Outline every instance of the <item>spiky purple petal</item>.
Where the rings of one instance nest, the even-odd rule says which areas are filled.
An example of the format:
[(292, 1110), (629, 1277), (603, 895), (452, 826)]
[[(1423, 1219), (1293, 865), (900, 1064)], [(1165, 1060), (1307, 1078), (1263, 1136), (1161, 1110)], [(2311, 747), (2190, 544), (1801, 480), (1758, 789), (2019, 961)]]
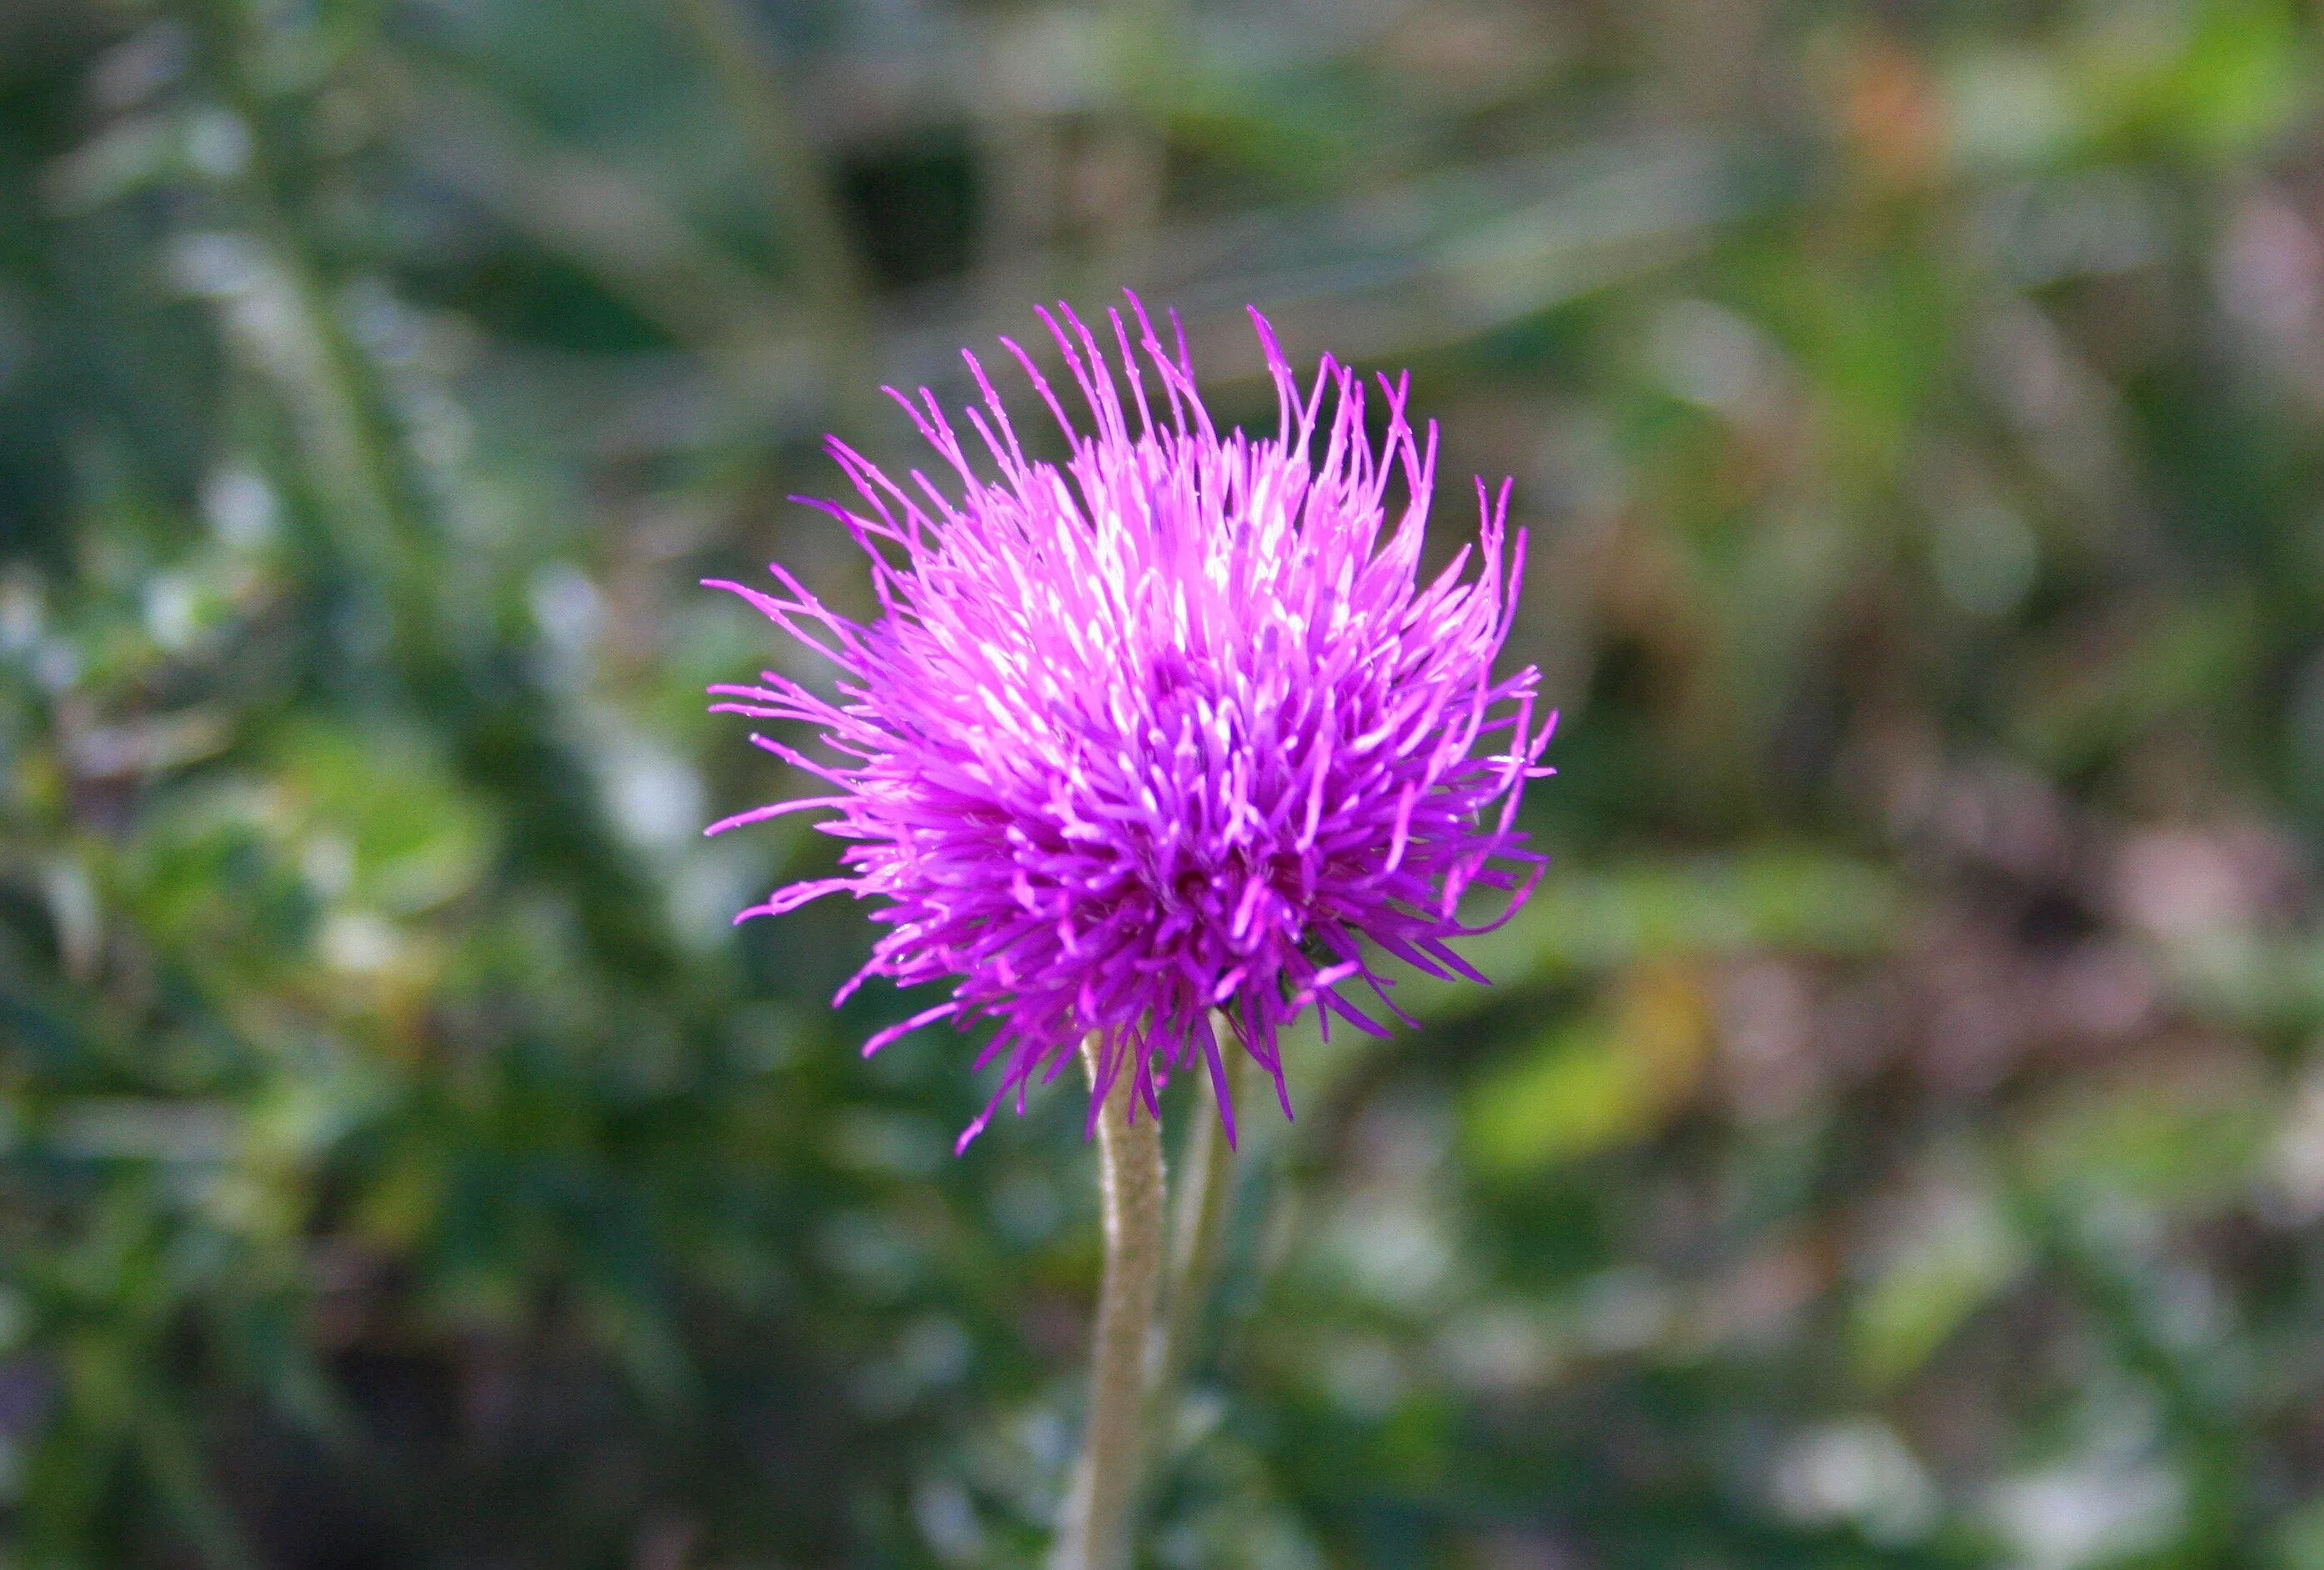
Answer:
[[(1406, 417), (1408, 381), (1379, 379), (1387, 430), (1376, 448), (1366, 435), (1364, 381), (1327, 356), (1304, 392), (1263, 317), (1252, 311), (1281, 407), (1272, 437), (1216, 431), (1196, 391), (1182, 335), (1166, 351), (1133, 296), (1136, 345), (1120, 312), (1109, 312), (1114, 354), (1066, 308), (1043, 315), (1080, 391), (1085, 431), (1027, 353), (1002, 339), (1067, 438), (1063, 467), (1028, 455), (982, 365), (965, 354), (982, 401), (964, 413), (979, 459), (929, 393), (896, 398), (953, 473), (949, 491), (915, 471), (900, 484), (835, 438), (828, 445), (861, 505), (812, 502), (846, 526), (867, 555), (882, 616), (868, 627), (835, 613), (778, 564), (779, 595), (721, 582), (842, 672), (832, 698), (771, 671), (756, 685), (714, 686), (715, 711), (813, 726), (834, 757), (820, 762), (761, 735), (752, 739), (839, 791), (736, 814), (711, 832), (815, 806), (836, 811), (819, 829), (848, 841), (840, 877), (792, 884), (736, 918), (780, 914), (831, 892), (878, 898), (884, 933), (836, 1003), (873, 975), (906, 987), (952, 981), (952, 997), (866, 1042), (866, 1052), (934, 1020), (996, 1024), (975, 1065), (1004, 1064), (993, 1101), (960, 1137), (964, 1149), (1002, 1102), (1056, 1076), (1085, 1033), (1101, 1041), (1093, 1119), (1115, 1073), (1129, 1070), (1148, 1111), (1167, 1077), (1201, 1060), (1223, 1095), (1225, 1078), (1208, 1011), (1221, 1009), (1290, 1113), (1278, 1035), (1304, 1010), (1385, 1034), (1342, 990), (1355, 981), (1397, 1015), (1365, 944), (1429, 973), (1481, 978), (1445, 941), (1480, 932), (1455, 914), (1471, 887), (1504, 892), (1503, 921), (1529, 894), (1543, 862), (1511, 825), (1525, 778), (1536, 775), (1556, 716), (1535, 723), (1536, 669), (1492, 677), (1517, 599), (1525, 540), (1505, 541), (1508, 489), (1480, 497), (1480, 540), (1424, 585), (1416, 573), (1434, 473), (1435, 427), (1417, 437)], [(1398, 477), (1406, 499), (1391, 530), (1388, 491)]]

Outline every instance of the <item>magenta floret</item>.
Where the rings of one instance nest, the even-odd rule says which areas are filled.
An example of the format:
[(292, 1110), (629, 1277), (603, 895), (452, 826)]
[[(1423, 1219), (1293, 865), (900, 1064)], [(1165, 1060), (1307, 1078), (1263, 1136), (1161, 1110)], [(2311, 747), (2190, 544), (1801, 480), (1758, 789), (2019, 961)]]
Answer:
[[(1182, 333), (1167, 351), (1132, 297), (1137, 353), (1120, 311), (1109, 313), (1116, 356), (1067, 308), (1041, 313), (1078, 385), (1091, 429), (1080, 429), (1028, 354), (1003, 338), (1070, 443), (1064, 467), (1028, 455), (975, 356), (964, 355), (983, 399), (964, 415), (991, 470), (982, 475), (932, 394), (897, 399), (953, 472), (957, 496), (914, 472), (902, 486), (836, 438), (828, 446), (861, 496), (860, 508), (813, 500), (846, 526), (868, 555), (881, 616), (868, 627), (835, 613), (778, 564), (779, 594), (718, 581), (840, 668), (834, 701), (780, 674), (713, 689), (715, 711), (814, 726), (832, 757), (821, 761), (763, 735), (753, 742), (833, 788), (724, 819), (710, 833), (799, 810), (831, 809), (819, 829), (848, 841), (841, 876), (788, 885), (736, 918), (779, 914), (831, 892), (879, 899), (885, 932), (834, 1005), (874, 975), (906, 987), (951, 982), (950, 996), (870, 1040), (864, 1052), (937, 1020), (995, 1024), (974, 1066), (1005, 1065), (991, 1103), (959, 1138), (964, 1149), (1004, 1100), (1056, 1075), (1092, 1031), (1102, 1047), (1090, 1117), (1125, 1066), (1149, 1111), (1167, 1077), (1203, 1058), (1234, 1137), (1213, 1009), (1274, 1081), (1287, 1117), (1279, 1033), (1309, 1005), (1375, 1034), (1386, 1031), (1343, 994), (1357, 982), (1401, 1018), (1372, 960), (1384, 952), (1432, 975), (1484, 980), (1447, 942), (1505, 922), (1530, 893), (1544, 861), (1511, 822), (1556, 719), (1536, 722), (1536, 669), (1491, 675), (1511, 621), (1524, 557), (1522, 528), (1504, 565), (1508, 483), (1490, 498), (1480, 481), (1480, 538), (1425, 584), (1417, 571), (1434, 471), (1435, 427), (1417, 440), (1406, 414), (1409, 379), (1379, 379), (1387, 430), (1377, 449), (1366, 436), (1363, 380), (1327, 356), (1304, 393), (1263, 317), (1251, 312), (1280, 398), (1279, 429), (1268, 438), (1216, 430), (1197, 394)], [(1507, 895), (1495, 922), (1464, 925), (1457, 907), (1473, 886)], [(1388, 487), (1399, 473), (1407, 500), (1388, 529)]]

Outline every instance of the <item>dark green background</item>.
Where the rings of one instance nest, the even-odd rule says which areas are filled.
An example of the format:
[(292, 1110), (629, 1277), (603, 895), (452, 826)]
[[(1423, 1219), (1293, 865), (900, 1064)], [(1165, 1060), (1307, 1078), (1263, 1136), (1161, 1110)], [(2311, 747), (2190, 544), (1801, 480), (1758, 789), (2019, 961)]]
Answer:
[(1471, 524), (1466, 475), (1512, 473), (1534, 552), (1513, 658), (1537, 661), (1567, 722), (1525, 816), (1558, 860), (1533, 908), (1474, 952), (1498, 987), (1413, 990), (1425, 1032), (1296, 1049), (1297, 1124), (1259, 1115), (1211, 1353), (1161, 1477), (1147, 1563), (1187, 1567), (2248, 1566), (2324, 1570), (2324, 47), (2310, 7), (2227, 0), (1819, 5), (1740, 0), (1162, 0), (1104, 6), (706, 0), (0, 0), (0, 1566), (694, 1570), (1032, 1563), (1070, 1450), (1097, 1244), (1075, 1093), (948, 1152), (986, 1092), (943, 1030), (862, 1061), (853, 1046), (916, 1005), (877, 988), (830, 1013), (872, 929), (843, 901), (733, 932), (725, 914), (834, 853), (797, 817), (704, 844), (706, 818), (801, 789), (699, 696), (787, 654), (748, 609), (693, 586), (779, 557), (859, 612), (869, 593), (839, 531), (786, 496), (835, 487), (818, 434), (919, 462), (880, 381), (960, 388), (954, 359), (1060, 293), (1096, 309), (1123, 283), (1184, 310), (1220, 414), (1273, 422), (1242, 304), (1267, 308), (1294, 353), (1402, 368), (1445, 435), (1439, 555)]

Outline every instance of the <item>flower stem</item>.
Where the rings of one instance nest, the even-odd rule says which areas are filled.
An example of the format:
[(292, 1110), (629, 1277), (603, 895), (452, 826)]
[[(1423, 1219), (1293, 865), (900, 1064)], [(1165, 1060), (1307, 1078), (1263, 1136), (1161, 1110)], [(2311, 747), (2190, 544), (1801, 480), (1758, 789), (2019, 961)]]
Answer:
[[(1149, 1116), (1129, 1121), (1136, 1084), (1130, 1064), (1120, 1067), (1099, 1115), (1097, 1129), (1105, 1254), (1093, 1342), (1091, 1395), (1084, 1446), (1050, 1562), (1052, 1570), (1127, 1570), (1129, 1531), (1140, 1461), (1145, 1418), (1147, 1348), (1154, 1323), (1163, 1261), (1164, 1171), (1157, 1120)], [(1083, 1042), (1084, 1061), (1094, 1078), (1099, 1064), (1094, 1036)]]
[[(1166, 1447), (1176, 1419), (1179, 1389), (1193, 1358), (1194, 1338), (1210, 1298), (1234, 1194), (1234, 1151), (1226, 1139), (1221, 1116), (1197, 1116), (1189, 1134), (1185, 1180), (1180, 1190), (1173, 1228), (1169, 1278), (1164, 1310), (1164, 1327), (1148, 1417), (1157, 1452)], [(1229, 1098), (1238, 1093), (1245, 1053), (1231, 1050), (1223, 1059)]]

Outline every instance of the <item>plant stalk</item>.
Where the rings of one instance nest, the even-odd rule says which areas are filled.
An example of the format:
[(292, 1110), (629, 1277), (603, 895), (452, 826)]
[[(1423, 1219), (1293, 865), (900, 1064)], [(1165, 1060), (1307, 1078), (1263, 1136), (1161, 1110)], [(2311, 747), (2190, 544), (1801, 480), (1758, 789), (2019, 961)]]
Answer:
[[(1185, 1157), (1185, 1168), (1173, 1224), (1169, 1279), (1163, 1313), (1164, 1327), (1150, 1402), (1150, 1439), (1157, 1453), (1167, 1447), (1175, 1421), (1179, 1391), (1193, 1358), (1195, 1338), (1210, 1299), (1234, 1196), (1234, 1152), (1226, 1138), (1222, 1116), (1195, 1116)], [(1222, 1058), (1229, 1099), (1238, 1097), (1246, 1054), (1230, 1042)], [(1216, 1024), (1225, 1040), (1223, 1020)]]
[[(1083, 1448), (1050, 1562), (1051, 1570), (1127, 1570), (1131, 1510), (1135, 1501), (1146, 1416), (1148, 1345), (1153, 1328), (1163, 1266), (1165, 1175), (1157, 1120), (1149, 1115), (1129, 1121), (1136, 1085), (1131, 1065), (1120, 1066), (1099, 1114), (1097, 1128), (1105, 1255), (1093, 1341), (1091, 1394)], [(1082, 1044), (1084, 1062), (1094, 1079), (1099, 1065), (1093, 1035)]]

